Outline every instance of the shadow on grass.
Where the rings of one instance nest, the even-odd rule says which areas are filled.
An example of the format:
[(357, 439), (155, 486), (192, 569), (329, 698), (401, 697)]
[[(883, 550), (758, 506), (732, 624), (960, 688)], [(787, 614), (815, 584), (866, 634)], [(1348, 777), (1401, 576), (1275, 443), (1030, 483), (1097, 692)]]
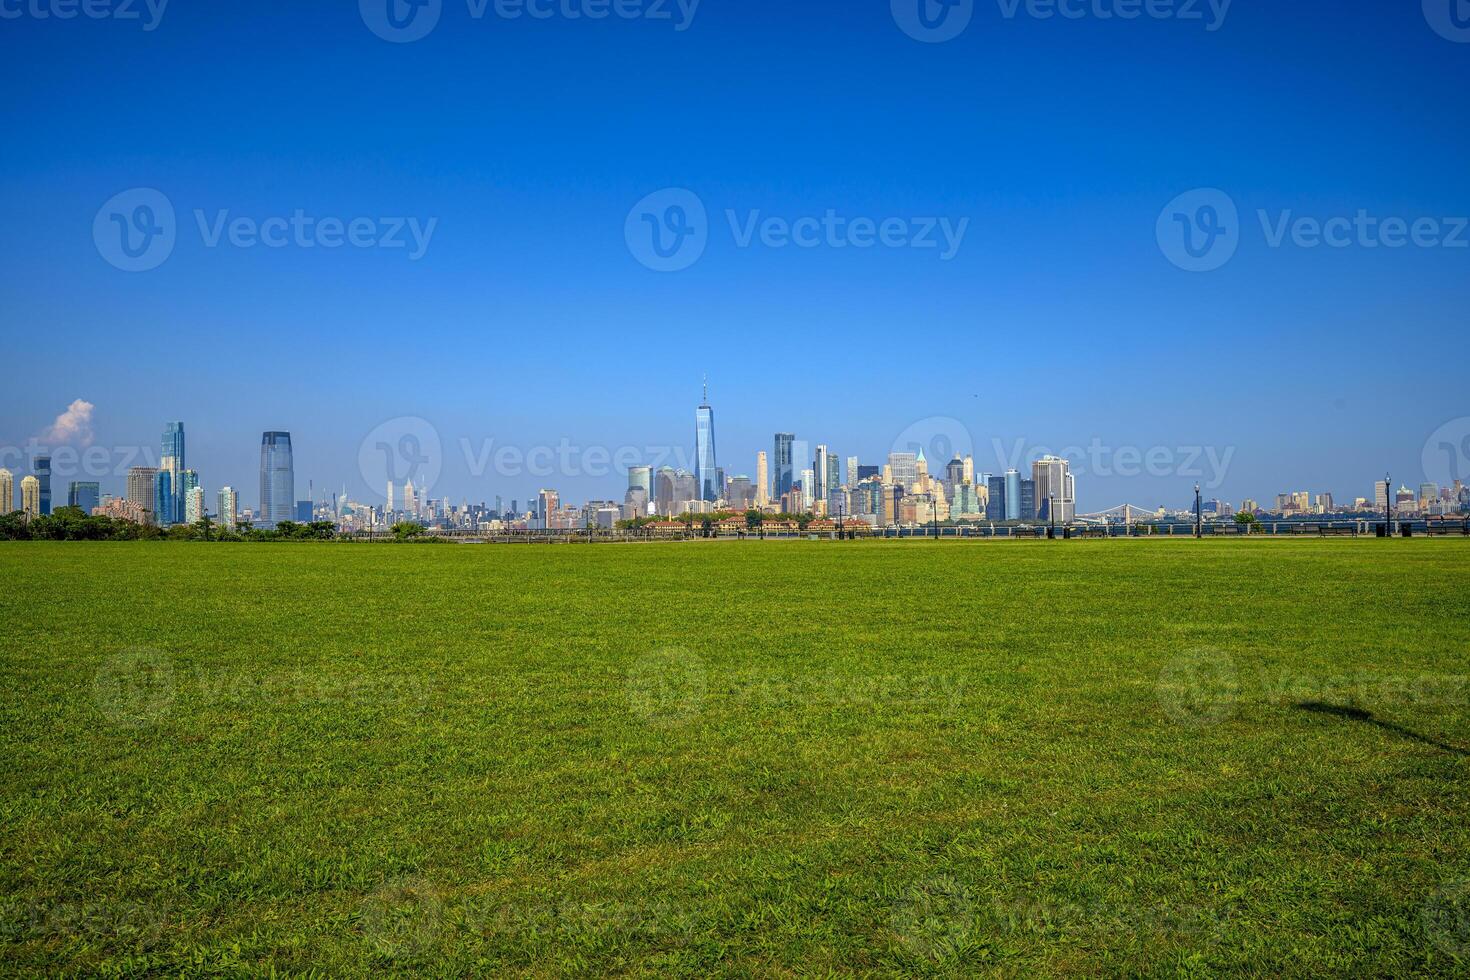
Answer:
[(1470, 757), (1470, 752), (1465, 749), (1421, 734), (1394, 723), (1375, 718), (1371, 712), (1363, 709), (1314, 701), (1295, 703), (1296, 709), (1362, 722), (1381, 729), (1457, 755)]

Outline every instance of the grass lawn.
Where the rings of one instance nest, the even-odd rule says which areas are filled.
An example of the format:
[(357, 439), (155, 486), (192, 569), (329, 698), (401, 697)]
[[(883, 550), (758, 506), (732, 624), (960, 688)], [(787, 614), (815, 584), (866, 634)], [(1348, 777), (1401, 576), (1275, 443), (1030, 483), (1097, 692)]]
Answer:
[(199, 544), (0, 544), (0, 746), (0, 971), (11, 974), (636, 975), (1255, 973), (1264, 975), (1470, 973), (1470, 541), (743, 542), (584, 546), (203, 545)]

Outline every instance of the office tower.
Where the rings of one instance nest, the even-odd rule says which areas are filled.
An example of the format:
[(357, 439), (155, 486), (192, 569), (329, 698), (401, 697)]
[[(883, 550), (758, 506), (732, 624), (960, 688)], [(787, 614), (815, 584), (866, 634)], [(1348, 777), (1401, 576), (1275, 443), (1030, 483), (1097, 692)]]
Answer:
[(1004, 477), (1005, 481), (1005, 494), (1006, 520), (1021, 520), (1020, 507), (1020, 475), (1016, 469), (1012, 468), (1007, 470)]
[(184, 513), (185, 522), (191, 525), (196, 523), (203, 519), (205, 512), (203, 487), (194, 486), (186, 491)]
[(773, 454), (774, 480), (772, 488), (772, 496), (778, 500), (790, 492), (794, 481), (794, 467), (793, 452), (795, 437), (792, 433), (775, 433), (774, 438)]
[(232, 529), (236, 527), (238, 522), (238, 494), (232, 487), (224, 486), (217, 493), (217, 514), (219, 522), (226, 527)]
[(950, 490), (968, 482), (972, 482), (972, 476), (966, 476), (966, 462), (959, 456), (955, 456), (946, 464), (945, 475), (945, 480)]
[(771, 496), (770, 491), (767, 452), (758, 450), (756, 462), (755, 506), (764, 507), (770, 503)]
[(1061, 523), (1070, 523), (1074, 516), (1073, 500), (1074, 486), (1069, 477), (1069, 463), (1064, 459), (1053, 456), (1044, 456), (1032, 464), (1038, 518)]
[(809, 484), (804, 484), (804, 489), (810, 489), (812, 500), (826, 500), (828, 485), (827, 479), (829, 454), (828, 447), (823, 444), (818, 444), (815, 449), (813, 461), (813, 481)]
[(891, 452), (888, 457), (888, 465), (891, 472), (890, 483), (910, 489), (917, 481), (917, 457), (914, 453), (900, 452)]
[(1017, 510), (1019, 519), (1029, 521), (1037, 519), (1039, 507), (1036, 482), (1032, 480), (1021, 480), (1019, 484), (1019, 504)]
[(1426, 507), (1438, 500), (1439, 494), (1439, 489), (1436, 483), (1422, 483), (1419, 488), (1419, 501), (1421, 506)]
[(69, 484), (68, 493), (68, 506), (80, 508), (86, 515), (91, 515), (92, 511), (100, 506), (100, 485), (96, 482), (73, 481)]
[(282, 521), (291, 520), (295, 504), (293, 452), (290, 433), (281, 431), (267, 431), (262, 434), (260, 458), (260, 522), (269, 529)]
[(51, 457), (47, 455), (39, 455), (34, 458), (34, 469), (38, 487), (38, 503), (39, 513), (43, 515), (50, 515), (52, 507), (51, 474)]
[(861, 482), (868, 479), (876, 479), (881, 477), (882, 467), (877, 465), (859, 465), (857, 471), (857, 482)]
[(313, 519), (313, 502), (309, 499), (295, 502), (295, 520), (299, 523), (310, 523)]
[(850, 488), (856, 488), (860, 481), (859, 470), (859, 457), (855, 456), (849, 456), (846, 460), (845, 484)]
[(955, 485), (953, 502), (951, 508), (951, 516), (957, 519), (974, 519), (984, 515), (979, 496), (973, 484), (968, 481), (963, 480)]
[(641, 488), (647, 497), (651, 497), (653, 490), (653, 471), (651, 466), (631, 466), (628, 470), (628, 489)]
[(40, 482), (35, 475), (27, 475), (21, 480), (22, 511), (28, 520), (41, 516), (40, 489)]
[(755, 500), (755, 489), (747, 475), (737, 475), (730, 480), (726, 493), (726, 497), (729, 507), (733, 510), (746, 510), (754, 506)]
[(386, 485), (386, 513), (392, 513), (395, 509), (395, 488), (392, 479), (388, 479)]
[(834, 454), (829, 453), (827, 466), (826, 487), (829, 495), (843, 486), (841, 458)]
[(725, 494), (726, 482), (725, 472), (723, 467), (716, 467), (715, 472), (715, 483), (718, 491), (716, 499), (723, 498)]
[(176, 514), (179, 520), (188, 523), (193, 523), (187, 519), (186, 507), (189, 496), (200, 487), (198, 472), (190, 469), (183, 469), (178, 473), (177, 494), (178, 501)]
[(15, 495), (14, 474), (8, 469), (0, 468), (0, 514), (7, 514), (13, 512), (14, 508)]
[(695, 475), (686, 470), (679, 469), (674, 472), (674, 513), (687, 509), (683, 505), (695, 500), (700, 500), (698, 484)]
[(706, 381), (703, 402), (696, 410), (695, 476), (698, 489), (698, 499), (713, 501), (719, 499), (723, 488), (718, 485), (713, 412), (708, 400)]
[(975, 483), (975, 474), (973, 456), (967, 454), (963, 459), (963, 479), (971, 483)]
[(155, 499), (158, 470), (151, 467), (131, 467), (128, 473), (127, 484), (127, 500), (143, 512), (146, 523), (156, 523)]
[(676, 484), (676, 472), (672, 467), (662, 466), (656, 472), (654, 478), (654, 496), (655, 509), (658, 514), (667, 516), (673, 513)]
[(160, 474), (168, 473), (169, 492), (165, 508), (159, 508), (159, 523), (165, 525), (182, 522), (184, 518), (183, 503), (189, 489), (181, 478), (186, 465), (184, 424), (177, 421), (166, 424), (162, 434), (159, 464)]
[[(1007, 520), (1007, 481), (1005, 477), (992, 476), (987, 478), (988, 488), (988, 499), (986, 509), (986, 518), (991, 521), (998, 522)], [(1016, 493), (1019, 498), (1019, 486)]]
[(801, 477), (800, 484), (803, 494), (804, 499), (809, 503), (816, 499), (812, 490), (815, 486), (815, 478), (813, 469), (807, 468), (801, 471)]
[(153, 511), (156, 523), (160, 526), (169, 526), (177, 522), (174, 505), (173, 474), (167, 470), (159, 469), (155, 478), (155, 492), (153, 506)]
[(542, 521), (541, 527), (545, 528), (550, 525), (545, 523), (560, 507), (559, 495), (556, 490), (544, 488), (538, 491), (536, 510), (536, 517)]

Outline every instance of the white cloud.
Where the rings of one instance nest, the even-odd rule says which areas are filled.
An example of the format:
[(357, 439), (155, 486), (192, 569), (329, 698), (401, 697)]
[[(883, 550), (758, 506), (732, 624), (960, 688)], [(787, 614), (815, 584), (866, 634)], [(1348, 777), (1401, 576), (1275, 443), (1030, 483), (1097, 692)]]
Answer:
[(94, 405), (87, 401), (77, 398), (57, 417), (50, 427), (37, 437), (39, 441), (47, 445), (72, 444), (81, 447), (89, 446), (93, 441), (92, 421)]

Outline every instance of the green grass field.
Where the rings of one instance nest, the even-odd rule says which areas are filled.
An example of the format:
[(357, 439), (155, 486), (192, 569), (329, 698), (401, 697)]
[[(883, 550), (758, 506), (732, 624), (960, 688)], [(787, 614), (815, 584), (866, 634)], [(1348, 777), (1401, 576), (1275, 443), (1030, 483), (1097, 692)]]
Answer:
[(989, 542), (985, 543), (708, 543), (584, 546), (0, 544), (4, 778), (0, 854), (0, 969), (11, 974), (628, 975), (1065, 974), (1465, 974), (1470, 971), (1470, 543), (1454, 540)]

